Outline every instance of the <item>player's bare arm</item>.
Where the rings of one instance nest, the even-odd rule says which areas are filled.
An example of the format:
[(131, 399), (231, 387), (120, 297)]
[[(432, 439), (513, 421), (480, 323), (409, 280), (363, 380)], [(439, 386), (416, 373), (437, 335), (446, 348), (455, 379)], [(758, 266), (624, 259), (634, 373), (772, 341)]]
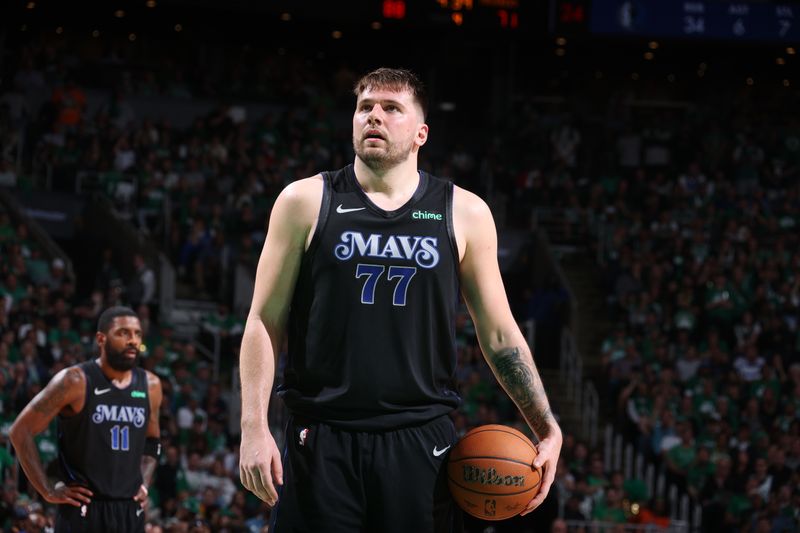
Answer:
[(148, 500), (148, 487), (151, 485), (158, 462), (157, 458), (160, 453), (160, 437), (159, 412), (163, 394), (160, 378), (150, 371), (146, 371), (148, 383), (148, 395), (150, 407), (150, 415), (146, 431), (146, 450), (141, 459), (141, 468), (143, 483), (133, 500), (139, 501), (142, 507), (146, 507)]
[(56, 374), (44, 389), (40, 391), (19, 415), (12, 425), (9, 435), (21, 465), (30, 482), (46, 501), (57, 504), (67, 504), (77, 506), (89, 503), (92, 493), (87, 487), (68, 486), (61, 482), (54, 483), (47, 478), (33, 437), (44, 431), (60, 412), (68, 416), (78, 412), (84, 407), (86, 382), (83, 372), (77, 368), (67, 368)]
[(275, 483), (282, 484), (282, 469), (280, 453), (269, 431), (268, 420), (268, 407), (274, 379), (276, 360), (282, 343), (290, 305), (303, 254), (313, 235), (322, 197), (322, 179), (320, 175), (290, 184), (283, 190), (273, 206), (267, 235), (258, 264), (253, 297), (242, 340), (240, 363), (242, 394), (242, 437), (240, 453), (240, 475), (243, 486), (272, 506), (278, 501)]
[(511, 313), (497, 260), (497, 236), (492, 214), (485, 202), (472, 193), (456, 187), (454, 194), (454, 224), (459, 250), (462, 291), (476, 328), (477, 337), (483, 353), (497, 379), (512, 399), (539, 440), (538, 453), (534, 467), (544, 466), (543, 486), (538, 495), (531, 501), (522, 514), (527, 514), (543, 502), (553, 481), (562, 441), (561, 431), (552, 413), (546, 393), (528, 345)]
[(539, 439), (549, 436), (557, 426), (549, 405), (544, 388), (527, 344), (500, 349), (492, 353), (488, 360), (498, 378), (515, 402), (531, 428)]

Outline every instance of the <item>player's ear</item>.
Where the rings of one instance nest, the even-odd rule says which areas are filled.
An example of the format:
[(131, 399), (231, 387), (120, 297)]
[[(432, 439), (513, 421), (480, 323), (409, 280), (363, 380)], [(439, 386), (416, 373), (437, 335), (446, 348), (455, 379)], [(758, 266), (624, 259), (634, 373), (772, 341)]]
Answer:
[(424, 145), (427, 141), (429, 130), (428, 125), (423, 123), (418, 128), (417, 133), (415, 139), (415, 144), (420, 147)]
[(105, 333), (97, 331), (95, 336), (96, 342), (99, 348), (103, 349), (107, 339), (107, 335)]

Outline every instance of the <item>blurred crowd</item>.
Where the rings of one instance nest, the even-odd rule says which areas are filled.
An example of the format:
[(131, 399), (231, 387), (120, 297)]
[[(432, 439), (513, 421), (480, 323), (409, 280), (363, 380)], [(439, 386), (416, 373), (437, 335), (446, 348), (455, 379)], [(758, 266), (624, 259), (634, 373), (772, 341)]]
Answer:
[[(2, 301), (0, 354), (3, 419), (0, 457), (3, 467), (2, 527), (6, 530), (40, 530), (52, 524), (53, 512), (29, 486), (17, 466), (6, 433), (16, 415), (59, 369), (95, 356), (94, 333), (99, 312), (113, 304), (133, 305), (142, 320), (145, 347), (140, 364), (160, 376), (165, 395), (160, 416), (163, 452), (149, 496), (148, 531), (262, 531), (270, 513), (265, 505), (243, 489), (238, 478), (238, 421), (231, 418), (231, 372), (237, 357), (243, 321), (231, 313), (229, 304), (231, 266), (241, 262), (253, 265), (260, 252), (271, 202), (287, 182), (349, 161), (349, 131), (337, 132), (325, 117), (338, 93), (334, 90), (288, 98), (285, 91), (305, 91), (310, 85), (277, 76), (271, 81), (283, 87), (270, 97), (296, 103), (254, 121), (236, 104), (223, 104), (185, 128), (173, 128), (168, 121), (138, 120), (126, 97), (146, 94), (170, 97), (215, 96), (208, 84), (184, 83), (178, 91), (174, 78), (158, 81), (152, 73), (139, 74), (147, 83), (124, 74), (109, 103), (89, 113), (87, 90), (63, 65), (65, 50), (33, 47), (22, 53), (12, 93), (44, 93), (40, 106), (25, 106), (5, 93), (3, 110), (17, 119), (6, 124), (3, 133), (24, 136), (19, 125), (26, 124), (30, 142), (6, 162), (24, 171), (5, 186), (73, 191), (87, 175), (95, 176), (109, 197), (118, 197), (127, 182), (135, 182), (132, 222), (155, 243), (164, 245), (182, 280), (196, 294), (220, 301), (216, 311), (203, 318), (204, 330), (224, 337), (220, 377), (214, 378), (209, 360), (198, 352), (194, 339), (180, 338), (167, 322), (156, 322), (155, 273), (142, 256), (133, 256), (133, 268), (118, 263), (111, 249), (103, 251), (89, 294), (76, 294), (75, 281), (64, 275), (63, 261), (46, 259), (22, 222), (14, 222), (9, 214), (0, 214), (0, 294)], [(456, 417), (460, 433), (475, 425), (503, 421), (524, 427), (509, 399), (499, 391), (482, 358), (465, 308), (461, 310), (458, 326), (465, 410)], [(52, 464), (57, 452), (55, 424), (36, 438), (43, 462)], [(279, 401), (273, 402), (270, 417), (273, 431), (281, 441), (286, 414)], [(269, 68), (303, 77), (297, 62), (287, 57), (287, 64)], [(45, 185), (29, 176), (46, 167), (52, 180)]]
[[(615, 330), (599, 348), (612, 415), (641, 452), (659, 466), (671, 482), (702, 505), (705, 531), (794, 531), (800, 514), (800, 242), (800, 123), (789, 114), (761, 117), (756, 109), (739, 108), (738, 94), (691, 108), (669, 108), (626, 114), (623, 95), (606, 103), (609, 118), (600, 125), (580, 120), (580, 110), (593, 96), (579, 93), (563, 104), (525, 107), (477, 150), (454, 139), (448, 149), (423, 156), (423, 167), (495, 199), (507, 227), (529, 228), (532, 207), (558, 208), (566, 235), (588, 234), (598, 254)], [(53, 190), (73, 191), (80, 176), (93, 175), (109, 195), (131, 201), (131, 221), (169, 256), (182, 282), (197, 294), (222, 303), (205, 324), (227, 337), (224, 371), (236, 360), (242, 320), (229, 310), (233, 265), (254, 264), (260, 252), (271, 202), (287, 182), (350, 162), (349, 130), (328, 119), (336, 108), (350, 109), (353, 72), (343, 65), (320, 69), (286, 52), (257, 59), (243, 52), (243, 57), (165, 54), (130, 57), (130, 49), (110, 47), (94, 77), (76, 77), (74, 50), (46, 39), (21, 52), (11, 86), (0, 98), (0, 187), (39, 187), (34, 176), (49, 168)], [(60, 258), (48, 258), (24, 225), (0, 211), (0, 464), (3, 482), (0, 515), (2, 528), (34, 529), (53, 516), (21, 478), (5, 433), (15, 415), (59, 369), (92, 356), (96, 317), (107, 305), (135, 304), (146, 333), (142, 365), (161, 377), (164, 390), (161, 418), (163, 453), (150, 496), (149, 531), (258, 531), (264, 529), (269, 510), (238, 484), (238, 420), (230, 420), (230, 374), (216, 378), (191, 339), (179, 338), (168, 324), (151, 320), (155, 290), (152, 269), (138, 256), (132, 279), (123, 279), (109, 252), (91, 294), (77, 294)], [(604, 465), (602, 452), (567, 434), (555, 488), (568, 519), (665, 525), (669, 519), (665, 501), (650, 495), (641, 480), (630, 479)], [(454, 417), (459, 433), (488, 422), (526, 427), (483, 361), (466, 308), (458, 316), (459, 381), (464, 404)], [(213, 99), (222, 103), (184, 129), (163, 120), (141, 119), (126, 99), (133, 96)], [(507, 281), (517, 318), (543, 318), (565, 295), (535, 289), (523, 268)], [(85, 83), (114, 87), (109, 101), (90, 114)], [(245, 97), (281, 104), (261, 117), (251, 117), (237, 101)], [(44, 461), (55, 458), (56, 438), (52, 427), (36, 439)], [(270, 417), (275, 434), (282, 433), (283, 409), (275, 401)], [(209, 66), (201, 78), (188, 77), (194, 63)], [(43, 94), (35, 106), (18, 94)]]
[(617, 327), (600, 347), (609, 397), (616, 399), (615, 412), (639, 450), (662, 467), (669, 480), (702, 504), (704, 527), (709, 531), (796, 531), (800, 520), (800, 303), (800, 233), (800, 123), (790, 116), (765, 116), (758, 122), (707, 123), (682, 141), (694, 147), (682, 163), (670, 159), (670, 142), (661, 143), (666, 160), (649, 163), (642, 131), (628, 130), (618, 139), (619, 170), (592, 185), (587, 205), (601, 207), (594, 214), (603, 226), (599, 243), (610, 308)]

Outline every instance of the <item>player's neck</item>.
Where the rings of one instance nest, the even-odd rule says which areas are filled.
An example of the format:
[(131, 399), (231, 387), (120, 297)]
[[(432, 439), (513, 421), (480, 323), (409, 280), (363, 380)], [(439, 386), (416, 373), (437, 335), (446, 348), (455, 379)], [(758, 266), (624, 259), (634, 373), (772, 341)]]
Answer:
[(356, 157), (354, 167), (356, 178), (362, 189), (368, 194), (376, 194), (382, 196), (391, 201), (407, 199), (413, 195), (419, 183), (419, 175), (417, 167), (417, 161), (416, 157), (410, 157), (404, 162), (385, 171), (378, 172), (366, 165), (360, 158)]
[(132, 370), (119, 371), (112, 368), (107, 361), (104, 361), (102, 357), (99, 357), (95, 360), (101, 371), (113, 385), (119, 388), (125, 388), (130, 384), (133, 374)]

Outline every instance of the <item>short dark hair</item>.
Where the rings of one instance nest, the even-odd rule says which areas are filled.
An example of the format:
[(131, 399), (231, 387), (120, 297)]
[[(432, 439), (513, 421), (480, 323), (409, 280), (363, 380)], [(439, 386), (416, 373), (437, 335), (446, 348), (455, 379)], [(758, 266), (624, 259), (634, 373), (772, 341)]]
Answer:
[(108, 333), (109, 330), (114, 319), (120, 317), (132, 316), (138, 319), (138, 315), (135, 311), (128, 307), (120, 306), (115, 306), (107, 309), (101, 314), (98, 320), (98, 331), (104, 333)]
[(414, 72), (409, 70), (400, 68), (390, 68), (382, 67), (367, 73), (356, 82), (354, 88), (354, 93), (357, 97), (365, 91), (369, 89), (386, 89), (398, 91), (403, 90), (408, 90), (423, 110), (423, 118), (427, 116), (428, 110), (428, 101), (426, 91), (424, 85)]

